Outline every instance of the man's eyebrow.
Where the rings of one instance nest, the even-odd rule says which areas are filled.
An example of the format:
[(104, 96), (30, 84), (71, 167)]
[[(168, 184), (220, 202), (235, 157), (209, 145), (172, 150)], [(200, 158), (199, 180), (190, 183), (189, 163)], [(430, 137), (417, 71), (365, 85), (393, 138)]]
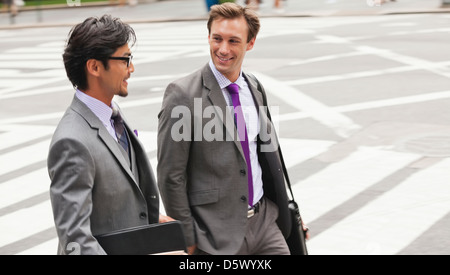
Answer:
[(130, 52), (126, 52), (122, 55), (124, 56), (128, 56), (127, 57), (132, 55), (132, 53)]
[[(233, 36), (229, 38), (232, 39), (237, 40), (241, 40), (243, 39), (237, 36)], [(217, 34), (213, 33), (212, 36), (215, 37), (223, 37), (219, 34)]]

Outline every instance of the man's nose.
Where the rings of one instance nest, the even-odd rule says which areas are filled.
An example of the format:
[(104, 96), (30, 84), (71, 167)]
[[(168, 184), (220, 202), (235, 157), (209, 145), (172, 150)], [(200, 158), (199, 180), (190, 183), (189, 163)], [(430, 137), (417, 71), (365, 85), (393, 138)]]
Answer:
[(229, 47), (227, 43), (225, 41), (223, 44), (222, 42), (219, 49), (219, 53), (224, 56), (226, 56), (229, 52)]
[(134, 66), (133, 62), (130, 62), (130, 66), (128, 68), (129, 72), (132, 73), (134, 72)]

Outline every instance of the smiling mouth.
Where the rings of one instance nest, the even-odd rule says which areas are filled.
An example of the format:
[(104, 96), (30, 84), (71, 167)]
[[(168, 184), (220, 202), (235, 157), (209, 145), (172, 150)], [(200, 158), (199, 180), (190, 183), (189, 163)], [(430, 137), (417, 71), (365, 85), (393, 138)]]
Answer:
[(218, 56), (217, 57), (218, 59), (223, 62), (227, 62), (233, 59), (234, 58), (225, 58)]

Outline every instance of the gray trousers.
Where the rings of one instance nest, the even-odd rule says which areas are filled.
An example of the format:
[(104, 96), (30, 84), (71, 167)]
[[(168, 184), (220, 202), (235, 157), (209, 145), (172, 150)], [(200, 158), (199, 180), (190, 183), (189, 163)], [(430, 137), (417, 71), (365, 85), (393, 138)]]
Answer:
[[(252, 217), (247, 220), (246, 233), (242, 246), (236, 255), (291, 255), (288, 246), (284, 237), (276, 222), (278, 215), (278, 209), (277, 205), (268, 199), (264, 197), (261, 200), (261, 204), (258, 212)], [(209, 255), (209, 254), (199, 249), (197, 249), (193, 255)]]
[(236, 255), (291, 255), (285, 239), (276, 222), (278, 215), (278, 208), (276, 204), (264, 197), (261, 201), (259, 212), (247, 220), (247, 228), (243, 245)]

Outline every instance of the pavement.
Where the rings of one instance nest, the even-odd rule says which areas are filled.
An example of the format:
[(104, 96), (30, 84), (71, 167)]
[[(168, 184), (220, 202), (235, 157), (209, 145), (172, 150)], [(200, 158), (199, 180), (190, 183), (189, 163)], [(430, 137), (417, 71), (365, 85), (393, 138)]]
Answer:
[[(125, 6), (111, 5), (107, 2), (83, 3), (83, 0), (68, 0), (68, 5), (46, 5), (23, 8), (17, 16), (12, 17), (3, 9), (0, 15), (0, 29), (74, 25), (90, 16), (99, 16), (105, 13), (109, 13), (129, 23), (143, 23), (177, 21), (205, 20), (208, 14), (205, 0), (140, 0), (136, 6)], [(260, 6), (259, 13), (261, 17), (309, 17), (334, 16), (381, 15), (386, 15), (412, 13), (443, 13), (450, 12), (450, 5), (444, 5), (443, 2), (448, 0), (401, 0), (391, 1), (381, 4), (376, 0), (287, 0), (283, 1), (284, 6), (282, 10), (275, 10), (270, 0), (263, 0), (263, 4)], [(237, 3), (243, 4), (243, 0), (237, 0)]]
[[(450, 225), (450, 186), (448, 182), (448, 168), (450, 164), (450, 137), (448, 107), (450, 103), (450, 65), (448, 14), (433, 14), (448, 11), (440, 8), (440, 0), (398, 0), (378, 7), (367, 5), (366, 0), (288, 0), (284, 13), (275, 13), (268, 3), (259, 11), (265, 19), (256, 48), (246, 56), (246, 70), (255, 72), (266, 88), (271, 103), (279, 108), (280, 136), (295, 195), (313, 235), (307, 247), (312, 255), (347, 254), (450, 254), (448, 232)], [(137, 69), (130, 81), (131, 96), (119, 103), (137, 130), (147, 152), (153, 168), (157, 167), (156, 147), (157, 117), (165, 87), (172, 81), (197, 69), (209, 60), (205, 22), (207, 14), (204, 0), (144, 1), (135, 6), (83, 5), (79, 7), (60, 6), (22, 12), (11, 22), (7, 13), (0, 14), (0, 23), (6, 30), (0, 31), (0, 176), (0, 254), (55, 254), (57, 243), (48, 190), (49, 183), (46, 161), (50, 139), (56, 125), (73, 96), (61, 60), (61, 52), (70, 27), (89, 16), (98, 16), (108, 12), (129, 22), (181, 21), (172, 23), (133, 24), (139, 40), (134, 63)], [(31, 27), (65, 25), (56, 28), (31, 28)], [(394, 13), (422, 13), (399, 16)]]

